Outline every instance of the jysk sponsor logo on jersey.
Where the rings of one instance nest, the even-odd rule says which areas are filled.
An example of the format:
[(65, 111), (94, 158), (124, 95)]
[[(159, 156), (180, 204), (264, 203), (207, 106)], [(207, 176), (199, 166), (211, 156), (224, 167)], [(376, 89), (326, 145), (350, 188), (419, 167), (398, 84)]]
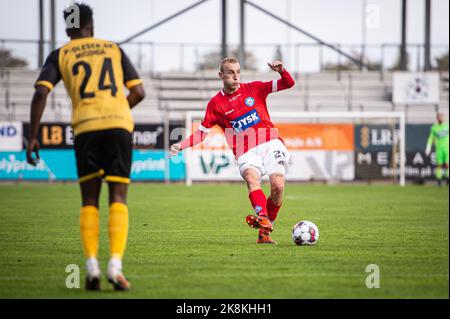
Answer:
[(255, 99), (252, 97), (247, 97), (245, 100), (245, 104), (249, 107), (250, 107), (254, 106), (255, 102)]
[(259, 123), (261, 120), (256, 110), (253, 110), (241, 116), (230, 122), (231, 125), (236, 132), (242, 132), (255, 125)]

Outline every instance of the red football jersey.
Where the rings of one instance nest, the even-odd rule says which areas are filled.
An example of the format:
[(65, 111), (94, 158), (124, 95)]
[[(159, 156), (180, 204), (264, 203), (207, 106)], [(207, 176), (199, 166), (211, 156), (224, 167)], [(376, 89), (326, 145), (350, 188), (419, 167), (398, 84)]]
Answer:
[(223, 89), (215, 96), (208, 103), (205, 116), (199, 128), (202, 131), (207, 133), (213, 126), (218, 125), (224, 132), (228, 144), (237, 158), (252, 148), (258, 145), (274, 139), (281, 139), (276, 128), (272, 122), (267, 108), (266, 99), (269, 94), (292, 87), (295, 83), (289, 73), (284, 70), (281, 74), (281, 79), (265, 82), (260, 81), (248, 83), (241, 83), (237, 91), (232, 94), (226, 94)]

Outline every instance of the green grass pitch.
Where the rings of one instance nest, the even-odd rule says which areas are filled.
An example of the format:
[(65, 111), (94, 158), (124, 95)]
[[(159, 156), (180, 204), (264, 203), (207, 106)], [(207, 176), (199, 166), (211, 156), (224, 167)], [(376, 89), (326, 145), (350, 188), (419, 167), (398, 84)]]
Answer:
[[(448, 188), (409, 186), (403, 188), (396, 186), (342, 185), (334, 186), (287, 184), (284, 205), (275, 226), (273, 237), (280, 245), (255, 245), (257, 232), (246, 225), (245, 217), (251, 210), (244, 184), (202, 184), (189, 188), (183, 185), (132, 184), (129, 192), (130, 224), (129, 238), (123, 269), (133, 285), (132, 291), (116, 293), (104, 279), (102, 282), (103, 292), (88, 292), (83, 291), (85, 270), (79, 233), (79, 193), (77, 184), (0, 184), (0, 239), (0, 298), (449, 298), (449, 211)], [(291, 240), (291, 227), (302, 219), (311, 220), (319, 226), (320, 238), (316, 246), (306, 247), (295, 246)], [(106, 187), (103, 187), (101, 206), (101, 228), (100, 261), (104, 274), (108, 257)], [(66, 267), (70, 264), (81, 265), (81, 289), (66, 289)], [(377, 264), (380, 270), (380, 289), (368, 289), (365, 285), (367, 264)]]

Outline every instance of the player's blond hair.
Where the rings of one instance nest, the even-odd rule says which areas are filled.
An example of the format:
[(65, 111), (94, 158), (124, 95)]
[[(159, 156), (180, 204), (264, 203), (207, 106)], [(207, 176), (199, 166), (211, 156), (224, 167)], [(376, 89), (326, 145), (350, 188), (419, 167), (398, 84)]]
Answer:
[(225, 71), (223, 70), (223, 66), (227, 63), (233, 63), (231, 64), (239, 63), (239, 62), (236, 58), (232, 57), (227, 57), (223, 59), (222, 59), (219, 65), (219, 68), (221, 72)]

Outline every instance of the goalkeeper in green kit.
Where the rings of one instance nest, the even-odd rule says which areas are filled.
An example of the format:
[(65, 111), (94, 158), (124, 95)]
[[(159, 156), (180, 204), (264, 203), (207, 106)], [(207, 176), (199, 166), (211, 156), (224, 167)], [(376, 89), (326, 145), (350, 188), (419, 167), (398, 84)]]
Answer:
[[(433, 124), (431, 128), (425, 152), (428, 157), (431, 153), (431, 149), (434, 141), (435, 145), (436, 155), (436, 159), (437, 167), (435, 171), (435, 175), (439, 186), (442, 186), (442, 179), (444, 174), (448, 186), (449, 180), (449, 127), (448, 123), (444, 123), (444, 115), (441, 113), (437, 113), (437, 123)], [(445, 170), (445, 173), (442, 171)]]

